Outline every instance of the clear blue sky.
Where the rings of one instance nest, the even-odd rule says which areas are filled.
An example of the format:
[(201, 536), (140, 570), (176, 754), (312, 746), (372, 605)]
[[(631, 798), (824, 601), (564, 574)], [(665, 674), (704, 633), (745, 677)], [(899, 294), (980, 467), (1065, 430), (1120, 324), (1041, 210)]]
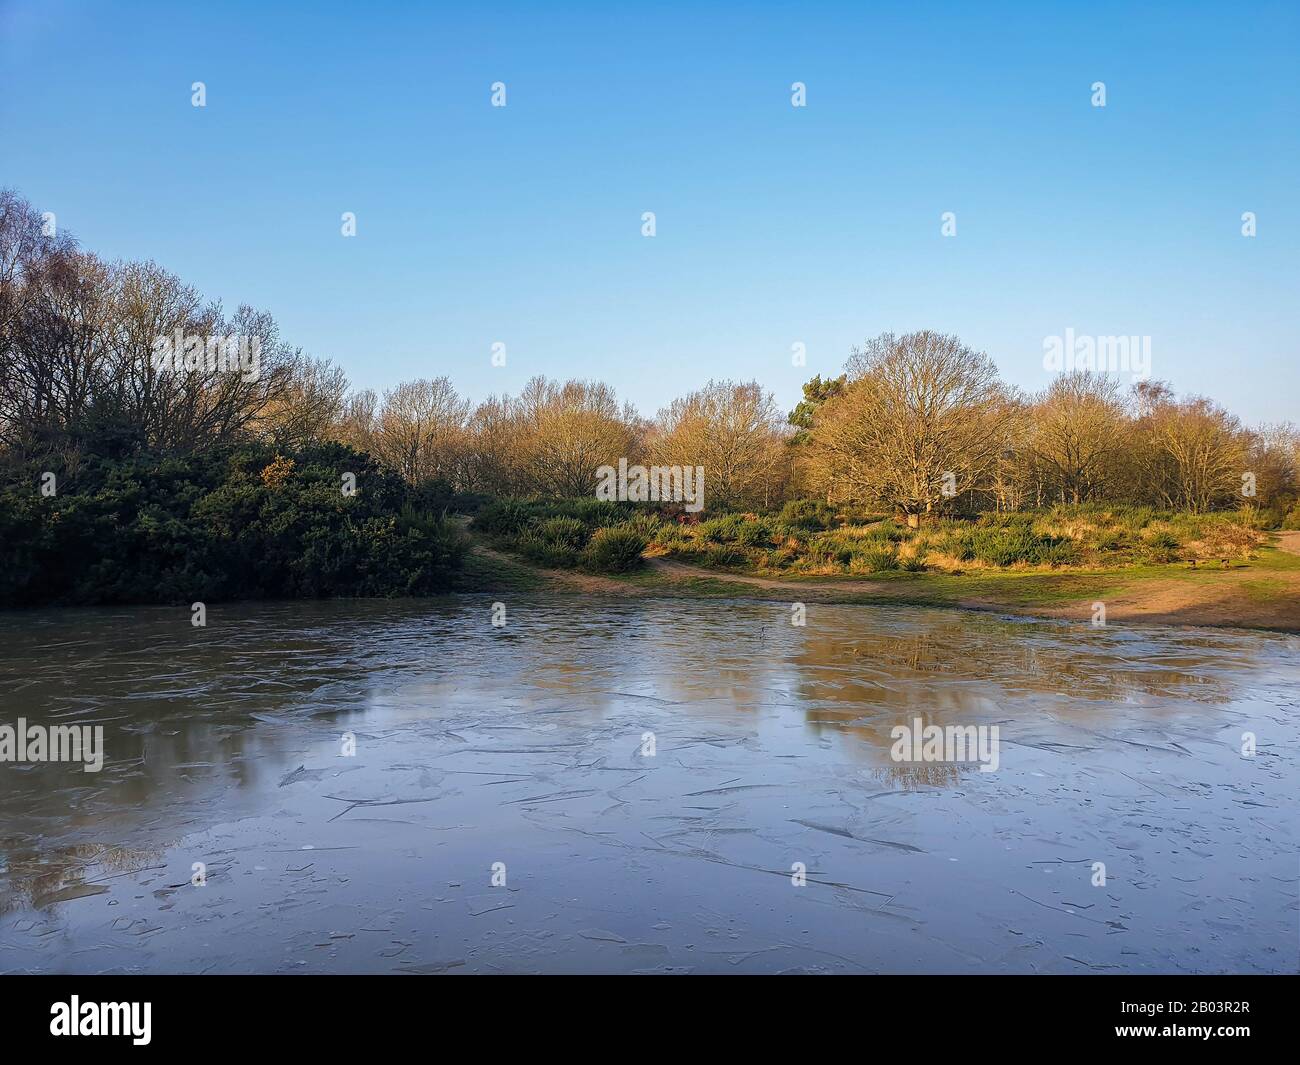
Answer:
[[(229, 307), (246, 301), (275, 314), (288, 340), (342, 363), (357, 385), (381, 389), (407, 377), (447, 375), (471, 398), (517, 388), (531, 375), (602, 377), (646, 414), (711, 377), (758, 378), (789, 408), (812, 373), (838, 373), (853, 344), (879, 332), (936, 328), (989, 352), (1013, 385), (1043, 387), (1043, 337), (1064, 332), (1152, 336), (1153, 376), (1219, 399), (1249, 422), (1299, 417), (1300, 4), (657, 3), (423, 5), (370, 3), (82, 3), (59, 0), (0, 0), (0, 184), (12, 185), (103, 256), (154, 259)], [(358, 237), (340, 237), (341, 212), (357, 213)], [(807, 108), (790, 107), (791, 82), (807, 83)], [(1240, 236), (1242, 211), (1258, 214), (1258, 237)], [(489, 86), (506, 82), (508, 107), (490, 107)], [(790, 344), (807, 344), (807, 369), (790, 366)], [(657, 213), (658, 236), (640, 236), (642, 211)], [(207, 108), (192, 108), (190, 84), (206, 82)], [(507, 367), (490, 366), (492, 342), (507, 343)], [(957, 214), (957, 237), (940, 236), (942, 212)], [(1090, 85), (1106, 82), (1107, 107), (1092, 108)]]

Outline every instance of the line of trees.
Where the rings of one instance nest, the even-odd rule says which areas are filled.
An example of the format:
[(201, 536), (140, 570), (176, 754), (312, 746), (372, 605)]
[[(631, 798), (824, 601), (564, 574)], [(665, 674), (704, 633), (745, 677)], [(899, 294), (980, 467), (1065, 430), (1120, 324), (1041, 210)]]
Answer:
[[(928, 332), (879, 336), (852, 353), (842, 377), (809, 381), (801, 404), (787, 416), (757, 382), (712, 381), (646, 419), (601, 382), (531, 379), (521, 392), (471, 403), (444, 377), (404, 382), (385, 392), (353, 391), (342, 369), (285, 343), (272, 317), (244, 305), (230, 315), (154, 263), (108, 263), (47, 231), (38, 212), (14, 192), (0, 192), (0, 460), (56, 459), (69, 472), (88, 453), (184, 453), (248, 442), (288, 453), (334, 441), (368, 453), (415, 486), (436, 482), (452, 490), (489, 495), (591, 495), (597, 467), (618, 462), (705, 467), (709, 509), (761, 509), (801, 496), (892, 508), (912, 517), (957, 509), (1020, 509), (1055, 503), (1114, 501), (1197, 511), (1250, 504), (1285, 513), (1300, 494), (1300, 437), (1290, 424), (1250, 430), (1210, 399), (1175, 396), (1164, 383), (1145, 381), (1126, 391), (1112, 376), (1083, 372), (1061, 375), (1039, 395), (1023, 395), (1002, 382), (991, 359), (951, 337)], [(237, 334), (258, 340), (262, 361), (256, 377), (202, 367), (180, 371), (155, 366), (150, 357), (156, 337)]]
[(606, 383), (572, 380), (562, 383), (535, 376), (517, 396), (492, 397), (474, 407), (458, 396), (447, 377), (403, 383), (380, 397), (366, 390), (345, 402), (346, 415), (336, 428), (339, 438), (390, 463), (414, 481), (439, 477), (460, 491), (497, 495), (579, 497), (594, 492), (597, 468), (625, 458), (632, 463), (704, 466), (708, 483), (708, 502), (715, 507), (764, 507), (781, 503), (791, 488), (794, 455), (788, 446), (785, 419), (771, 395), (756, 383), (715, 382), (674, 401), (653, 420), (643, 419), (629, 404), (621, 404)]
[(1112, 376), (1084, 371), (1062, 374), (1038, 395), (1023, 395), (1001, 382), (991, 359), (951, 337), (922, 332), (899, 337), (886, 333), (853, 352), (844, 377), (805, 386), (805, 399), (791, 419), (797, 422), (802, 486), (834, 500), (863, 499), (886, 503), (911, 516), (948, 508), (1015, 510), (1055, 503), (1122, 502), (1197, 512), (1244, 505), (1286, 510), (1300, 493), (1300, 433), (1289, 423), (1252, 431), (1214, 401), (1201, 397), (1176, 398), (1166, 383), (1140, 380), (1127, 390)]

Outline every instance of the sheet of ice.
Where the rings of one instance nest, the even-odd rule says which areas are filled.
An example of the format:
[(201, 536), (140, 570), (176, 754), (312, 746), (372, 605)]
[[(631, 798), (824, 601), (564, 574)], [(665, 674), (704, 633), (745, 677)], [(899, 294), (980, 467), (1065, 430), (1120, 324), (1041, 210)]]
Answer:
[[(0, 614), (0, 723), (102, 724), (107, 757), (99, 774), (60, 764), (0, 763), (0, 972), (775, 972), (1296, 972), (1300, 947), (1300, 655), (1295, 638), (1264, 633), (1091, 627), (930, 610), (811, 605), (803, 628), (780, 602), (510, 598), (505, 627), (493, 628), (491, 599), (469, 597), (431, 601), (211, 606), (202, 630), (182, 608)], [(999, 726), (998, 770), (962, 762), (897, 763), (890, 730), (920, 716), (926, 724)], [(1254, 734), (1257, 754), (1243, 757), (1243, 734)]]

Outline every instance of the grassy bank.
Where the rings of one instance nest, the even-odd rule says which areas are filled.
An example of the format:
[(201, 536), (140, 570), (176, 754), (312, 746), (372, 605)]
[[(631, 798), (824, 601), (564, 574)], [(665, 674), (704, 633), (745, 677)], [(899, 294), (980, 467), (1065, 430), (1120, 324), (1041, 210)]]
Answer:
[(665, 525), (652, 538), (668, 556), (708, 567), (774, 575), (885, 576), (895, 573), (942, 573), (961, 575), (1008, 571), (1098, 571), (1176, 564), (1223, 567), (1244, 564), (1255, 558), (1268, 537), (1233, 513), (1194, 515), (1143, 508), (1058, 507), (1030, 512), (985, 514), (973, 519), (939, 519), (911, 528), (888, 517), (846, 518), (822, 504), (792, 503), (776, 515), (726, 514), (695, 525)]
[[(612, 594), (758, 598), (974, 608), (1088, 620), (1095, 602), (1105, 602), (1110, 618), (1197, 625), (1239, 625), (1300, 631), (1300, 555), (1277, 549), (1271, 537), (1237, 514), (1186, 515), (1139, 508), (1059, 508), (1029, 513), (932, 522), (913, 530), (882, 516), (837, 514), (817, 504), (797, 504), (774, 514), (727, 514), (692, 524), (619, 504), (584, 501), (495, 504), (476, 523), (476, 542), (491, 544), (493, 560), (480, 559), (502, 587), (516, 586), (528, 570), (553, 590)], [(587, 544), (602, 529), (628, 530), (647, 544), (643, 555), (632, 565), (602, 572), (577, 535), (562, 540), (560, 518), (581, 522)]]
[(1060, 506), (1042, 510), (925, 520), (914, 529), (888, 516), (837, 511), (823, 503), (795, 501), (773, 514), (727, 513), (699, 521), (684, 513), (674, 516), (629, 504), (580, 499), (551, 501), (502, 500), (485, 507), (474, 520), (474, 529), (528, 562), (541, 567), (611, 573), (635, 570), (642, 552), (724, 572), (786, 577), (870, 577), (883, 580), (895, 575), (935, 573), (972, 578), (1029, 571), (1095, 573), (1169, 566), (1230, 568), (1257, 562), (1270, 537), (1239, 512), (1190, 515), (1141, 507)]

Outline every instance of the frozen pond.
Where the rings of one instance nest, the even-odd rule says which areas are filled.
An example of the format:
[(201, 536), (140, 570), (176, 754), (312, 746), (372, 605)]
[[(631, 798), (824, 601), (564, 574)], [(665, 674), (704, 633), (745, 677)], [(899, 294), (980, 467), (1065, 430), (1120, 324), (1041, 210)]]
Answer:
[[(1028, 622), (946, 611), (809, 604), (805, 627), (792, 626), (789, 605), (748, 601), (620, 600), (509, 597), (505, 626), (493, 627), (491, 598), (210, 606), (206, 628), (192, 628), (187, 608), (0, 613), (0, 723), (103, 725), (103, 770), (34, 761), (0, 763), (0, 972), (1296, 972), (1299, 963), (1300, 643), (1284, 635)], [(985, 773), (975, 761), (894, 761), (891, 730), (919, 718), (927, 725), (998, 726), (997, 769)], [(1255, 757), (1242, 756), (1244, 733), (1255, 736)]]

